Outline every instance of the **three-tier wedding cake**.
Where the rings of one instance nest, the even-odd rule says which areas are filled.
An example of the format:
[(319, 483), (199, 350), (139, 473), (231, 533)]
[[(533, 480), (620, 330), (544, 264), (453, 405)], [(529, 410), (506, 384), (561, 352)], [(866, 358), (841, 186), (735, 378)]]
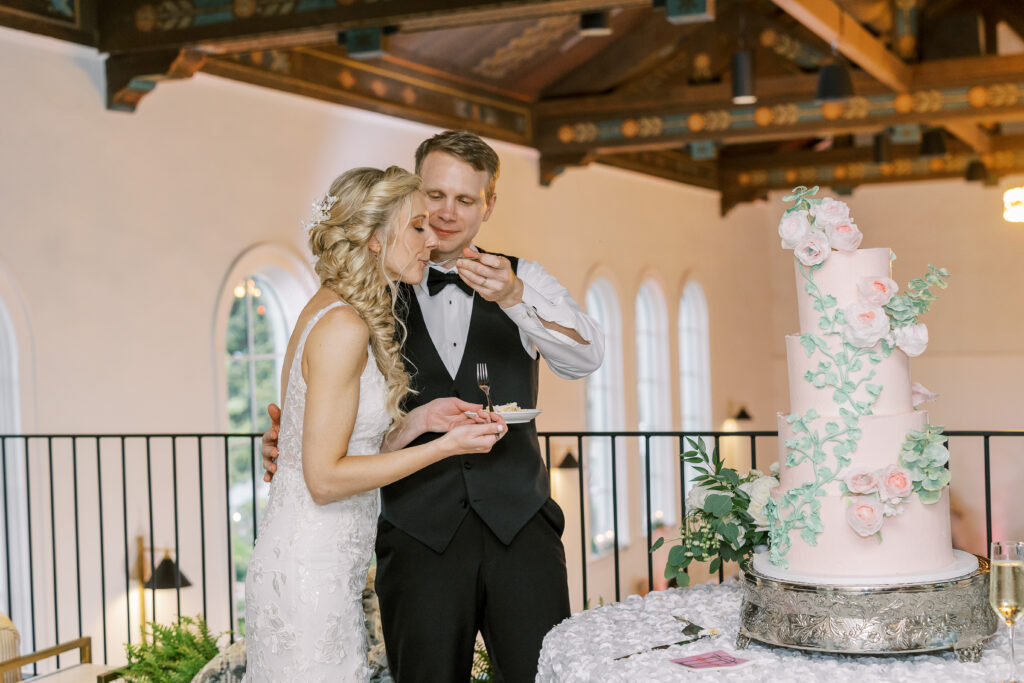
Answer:
[(978, 567), (976, 557), (951, 549), (946, 438), (917, 405), (935, 396), (910, 379), (908, 358), (923, 353), (929, 339), (926, 326), (917, 321), (935, 299), (935, 290), (945, 287), (946, 270), (933, 267), (902, 291), (891, 277), (892, 252), (886, 248), (859, 249), (862, 236), (845, 203), (830, 198), (814, 199), (815, 189), (798, 188), (786, 199), (795, 203), (783, 215), (779, 228), (783, 248), (794, 250), (800, 333), (786, 337), (791, 412), (779, 415), (779, 486), (768, 508), (770, 551), (754, 556), (754, 570), (771, 578), (822, 585), (865, 585), (933, 582), (968, 575)]

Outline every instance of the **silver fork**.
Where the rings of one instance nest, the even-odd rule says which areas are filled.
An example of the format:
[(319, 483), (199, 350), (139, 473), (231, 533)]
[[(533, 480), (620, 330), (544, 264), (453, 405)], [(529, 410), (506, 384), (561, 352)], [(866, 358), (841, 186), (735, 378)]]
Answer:
[(439, 267), (443, 267), (460, 259), (470, 261), (479, 261), (479, 257), (464, 257), (460, 256), (444, 260), (444, 261), (433, 263), (431, 265)]
[(489, 390), (489, 380), (487, 364), (485, 363), (476, 363), (476, 373), (477, 383), (480, 389), (484, 392), (487, 403), (487, 410), (491, 412), (492, 408)]

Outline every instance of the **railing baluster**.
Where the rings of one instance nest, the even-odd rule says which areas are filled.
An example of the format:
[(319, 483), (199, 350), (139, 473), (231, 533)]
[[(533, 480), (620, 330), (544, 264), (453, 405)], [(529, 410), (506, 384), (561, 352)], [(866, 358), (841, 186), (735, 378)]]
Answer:
[(78, 495), (77, 458), (77, 437), (71, 436), (72, 454), (73, 493), (74, 515), (75, 541), (76, 579), (76, 593), (78, 597), (78, 638), (83, 637), (82, 618), (81, 577), (80, 553)]
[(985, 503), (986, 517), (986, 533), (987, 543), (985, 552), (988, 553), (991, 547), (993, 541), (992, 518), (991, 471), (990, 464), (990, 448), (989, 435), (983, 436), (984, 456)]
[[(29, 455), (29, 436), (23, 436), (26, 489), (26, 509), (29, 570), (29, 589), (31, 624), (31, 642), (34, 650), (39, 649), (36, 637), (36, 613), (34, 601), (34, 570), (31, 517), (32, 517), (30, 468)], [(33, 663), (33, 675), (38, 675), (37, 663)]]
[(177, 454), (176, 447), (177, 437), (171, 436), (172, 460), (172, 483), (173, 505), (174, 527), (174, 538), (175, 558), (178, 569), (175, 576), (176, 600), (176, 617), (180, 621), (181, 613), (181, 572), (182, 562), (180, 553), (179, 530), (178, 499), (177, 472)]
[[(719, 458), (723, 458), (720, 448), (720, 437), (717, 433), (714, 436), (714, 451), (717, 452)], [(719, 583), (722, 583), (724, 580), (724, 563), (719, 557), (719, 564), (718, 575)]]
[[(149, 520), (149, 543), (150, 547), (149, 562), (149, 570), (151, 574), (156, 570), (155, 557), (156, 542), (154, 530), (154, 523), (151, 462), (151, 436), (147, 434), (145, 438), (147, 493)], [(155, 592), (155, 580), (150, 590), (151, 604), (151, 612), (150, 623), (157, 623)], [(140, 590), (145, 591), (145, 574), (140, 575)], [(141, 627), (145, 629), (144, 622)]]
[(550, 437), (545, 437), (545, 460), (547, 472), (551, 475), (551, 450)]
[(131, 644), (131, 619), (130, 615), (131, 609), (131, 591), (129, 561), (130, 553), (129, 549), (128, 530), (127, 498), (125, 437), (123, 434), (120, 438), (120, 449), (122, 473), (122, 505), (123, 537), (125, 554), (124, 559), (125, 565), (125, 585), (126, 595), (130, 597), (126, 602), (127, 636), (128, 640), (128, 644)]
[(587, 544), (585, 502), (586, 488), (584, 480), (584, 463), (583, 438), (582, 434), (577, 436), (578, 470), (579, 491), (580, 499), (579, 507), (580, 513), (581, 549), (582, 589), (583, 605), (585, 609), (588, 604), (587, 577)]
[(256, 466), (256, 442), (254, 438), (250, 438), (251, 454), (251, 473), (252, 487), (251, 491), (252, 495), (252, 527), (253, 545), (256, 541), (258, 521), (257, 505)]
[(757, 469), (756, 441), (756, 435), (750, 435), (749, 438), (750, 442), (751, 464), (751, 469)]
[[(49, 482), (51, 534), (53, 581), (54, 619), (54, 645), (60, 643), (59, 628), (59, 603), (57, 581), (58, 576), (57, 572), (56, 529), (53, 458), (53, 452), (52, 448), (53, 436), (47, 436), (47, 446), (49, 473)], [(56, 667), (60, 668), (60, 655), (56, 656)]]
[(6, 606), (7, 613), (10, 619), (14, 621), (12, 582), (11, 577), (12, 570), (10, 546), (10, 531), (8, 501), (8, 477), (6, 443), (6, 437), (0, 436), (0, 476), (0, 486), (2, 484), (4, 524), (5, 554), (5, 572), (7, 601)]
[(101, 453), (101, 446), (100, 437), (95, 437), (97, 483), (99, 538), (99, 553), (101, 600), (102, 629), (104, 660), (104, 664), (108, 664), (107, 624), (105, 590), (105, 554), (102, 478)]
[(650, 444), (651, 438), (649, 434), (644, 437), (644, 457), (646, 500), (645, 520), (647, 533), (647, 564), (649, 585), (648, 590), (653, 590), (653, 560), (651, 552), (652, 538), (651, 501), (652, 493), (650, 460), (651, 456), (651, 451)]
[(207, 608), (207, 585), (206, 568), (205, 535), (204, 493), (203, 480), (203, 440), (201, 436), (197, 436), (199, 503), (200, 538), (201, 550), (201, 569), (203, 617), (209, 619)]
[(235, 629), (234, 616), (234, 603), (233, 588), (234, 582), (232, 568), (232, 536), (230, 502), (230, 473), (229, 462), (230, 458), (229, 445), (229, 436), (224, 436), (224, 448), (225, 506), (227, 533), (227, 569), (228, 577), (227, 592), (229, 604), (229, 641), (234, 644), (234, 633)]
[(617, 481), (616, 448), (616, 440), (614, 436), (611, 437), (611, 463), (612, 485), (613, 537), (615, 590), (616, 602), (620, 601), (620, 555), (619, 543)]

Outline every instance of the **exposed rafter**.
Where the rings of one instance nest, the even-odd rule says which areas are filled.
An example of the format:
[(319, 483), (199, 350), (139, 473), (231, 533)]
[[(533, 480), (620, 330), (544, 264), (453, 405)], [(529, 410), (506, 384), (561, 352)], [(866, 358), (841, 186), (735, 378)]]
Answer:
[(911, 83), (911, 70), (899, 57), (889, 52), (885, 45), (860, 25), (858, 21), (831, 0), (771, 0), (778, 6), (830, 45), (835, 45), (836, 49), (882, 83), (898, 92), (909, 90)]

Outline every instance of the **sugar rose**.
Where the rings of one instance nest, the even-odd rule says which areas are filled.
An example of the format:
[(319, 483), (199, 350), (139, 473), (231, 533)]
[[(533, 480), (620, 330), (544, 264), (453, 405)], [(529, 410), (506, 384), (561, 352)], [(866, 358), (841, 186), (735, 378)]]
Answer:
[(913, 489), (912, 475), (907, 469), (894, 465), (889, 465), (883, 471), (880, 478), (879, 494), (884, 501), (895, 504), (898, 500), (910, 495)]
[(919, 323), (917, 324), (904, 326), (893, 329), (895, 344), (909, 357), (915, 357), (920, 355), (926, 348), (929, 340), (927, 328), (925, 324)]
[(792, 249), (796, 247), (800, 240), (804, 238), (811, 230), (809, 219), (806, 211), (798, 211), (784, 214), (779, 224), (778, 233), (782, 240), (782, 248), (787, 249)]
[(822, 263), (829, 257), (831, 250), (828, 239), (823, 231), (813, 231), (808, 234), (799, 241), (795, 247), (795, 255), (804, 266), (810, 267)]
[(883, 306), (889, 302), (892, 297), (898, 290), (898, 284), (890, 278), (884, 277), (872, 277), (868, 276), (859, 280), (857, 284), (858, 291), (862, 300), (866, 303), (878, 306)]
[(856, 251), (860, 245), (863, 237), (857, 225), (851, 222), (844, 222), (834, 225), (829, 225), (826, 229), (826, 233), (830, 246), (836, 250), (848, 252)]
[(843, 312), (846, 322), (843, 328), (844, 339), (851, 344), (860, 348), (869, 348), (878, 342), (889, 333), (889, 320), (884, 310), (879, 306), (857, 303), (846, 307)]
[(811, 214), (814, 219), (815, 227), (819, 229), (827, 229), (828, 226), (834, 226), (851, 221), (848, 205), (844, 202), (828, 197), (824, 197), (819, 203), (811, 207)]
[(875, 492), (878, 488), (879, 481), (875, 473), (862, 467), (851, 471), (844, 479), (847, 488), (851, 493), (860, 494), (866, 494)]
[(884, 519), (884, 506), (872, 496), (855, 496), (846, 511), (847, 521), (856, 533), (864, 537), (870, 536), (876, 533), (881, 529)]

